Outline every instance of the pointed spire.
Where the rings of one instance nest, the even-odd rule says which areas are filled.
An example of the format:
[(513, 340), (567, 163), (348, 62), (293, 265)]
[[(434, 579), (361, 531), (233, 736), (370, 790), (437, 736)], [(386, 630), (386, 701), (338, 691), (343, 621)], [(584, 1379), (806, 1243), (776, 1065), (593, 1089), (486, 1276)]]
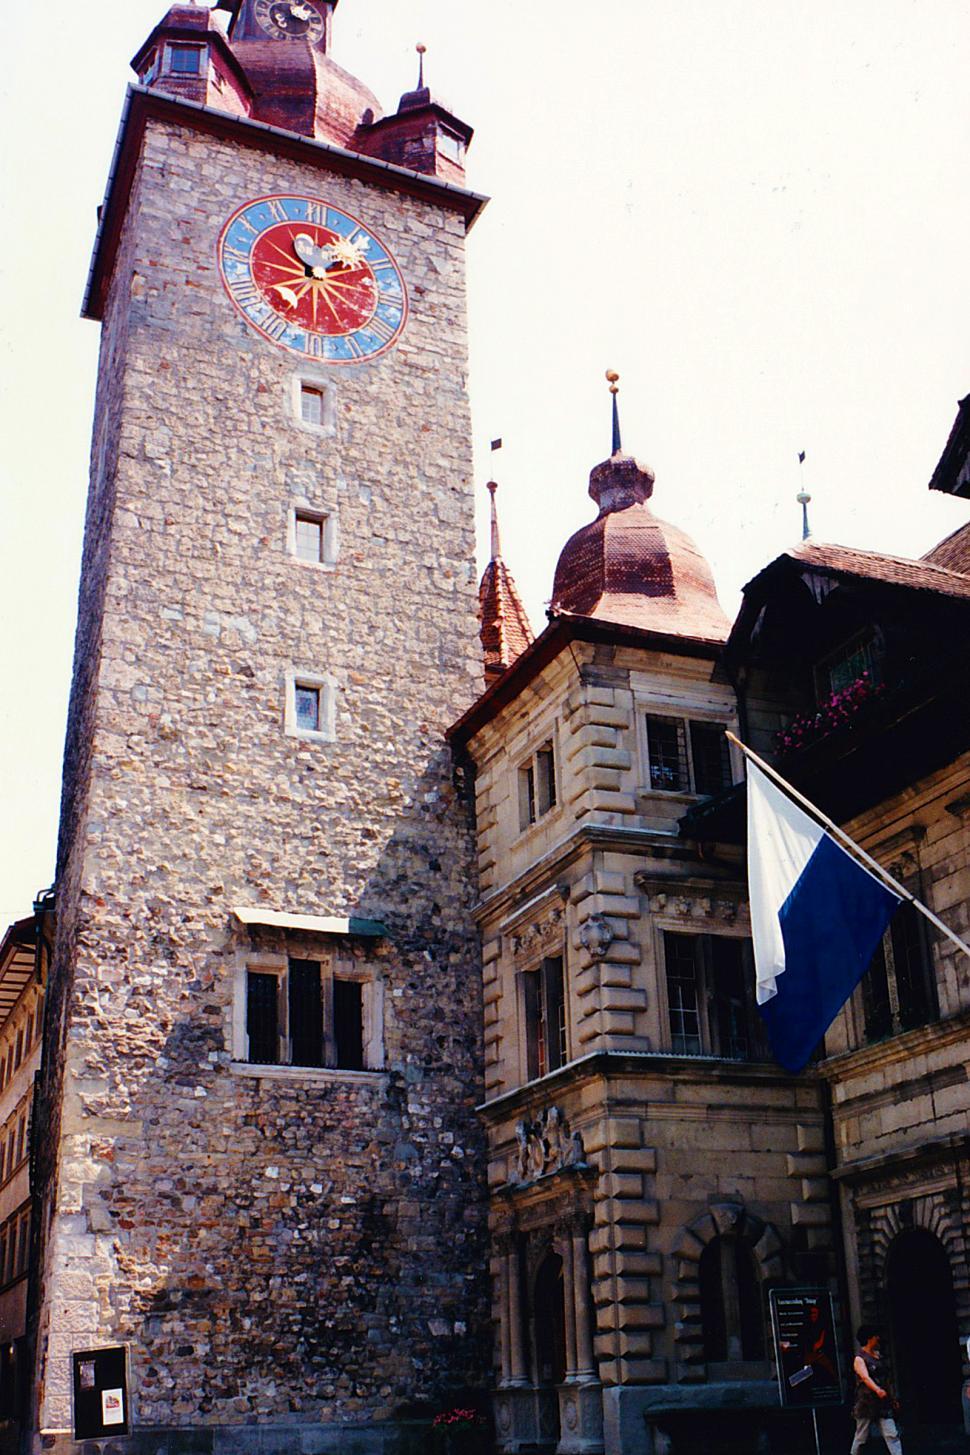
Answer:
[(498, 561), (501, 557), (501, 547), (496, 502), (497, 483), (489, 480), (487, 487), (491, 497), (491, 561)]
[(619, 390), (619, 374), (613, 370), (607, 370), (606, 377), (609, 384), (612, 401), (612, 454), (614, 455), (622, 452), (622, 444), (617, 397)]
[(415, 47), (419, 57), (419, 73), (417, 87), (418, 92), (425, 88), (424, 66), (424, 58), (427, 51), (427, 46), (423, 43), (419, 42)]
[[(502, 558), (496, 503), (497, 482), (489, 481), (487, 486), (491, 499), (491, 558), (482, 577), (479, 589), (480, 636), (483, 648), (486, 684), (490, 685), (508, 669), (535, 638), (515, 583)], [(492, 449), (501, 448), (501, 441), (493, 441)]]

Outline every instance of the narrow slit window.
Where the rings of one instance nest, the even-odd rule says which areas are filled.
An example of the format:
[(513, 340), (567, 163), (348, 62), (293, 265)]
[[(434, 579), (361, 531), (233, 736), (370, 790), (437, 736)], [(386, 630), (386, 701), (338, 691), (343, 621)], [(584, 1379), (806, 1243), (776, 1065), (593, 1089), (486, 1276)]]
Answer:
[(304, 423), (316, 426), (323, 426), (325, 418), (324, 389), (303, 383), (300, 389), (300, 403), (301, 417)]
[(339, 1069), (364, 1070), (364, 1040), (363, 985), (358, 981), (335, 978), (333, 984), (334, 1035), (336, 1055), (336, 1064)]
[(249, 1042), (249, 1061), (258, 1064), (279, 1064), (279, 1006), (278, 981), (275, 975), (250, 971), (247, 975), (247, 1031)]
[(552, 744), (547, 744), (536, 753), (536, 766), (538, 782), (538, 811), (540, 815), (549, 811), (556, 803), (556, 787), (554, 758)]
[(316, 732), (320, 731), (321, 715), (321, 688), (296, 683), (295, 688), (295, 705), (296, 725), (299, 730)]
[(296, 555), (299, 560), (320, 564), (324, 558), (324, 521), (322, 517), (305, 512), (297, 511), (295, 517), (295, 539)]

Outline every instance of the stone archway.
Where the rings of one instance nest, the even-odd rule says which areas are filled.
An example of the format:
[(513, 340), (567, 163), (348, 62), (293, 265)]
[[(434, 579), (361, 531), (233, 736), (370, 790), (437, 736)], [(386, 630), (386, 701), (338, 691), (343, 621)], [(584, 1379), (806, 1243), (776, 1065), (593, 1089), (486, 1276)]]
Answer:
[(746, 1245), (753, 1256), (761, 1286), (783, 1279), (785, 1272), (782, 1242), (774, 1226), (752, 1213), (740, 1202), (717, 1203), (684, 1227), (672, 1251), (676, 1266), (673, 1288), (675, 1318), (674, 1338), (679, 1358), (679, 1381), (696, 1381), (706, 1377), (706, 1368), (701, 1311), (700, 1258), (714, 1238), (734, 1238)]
[(923, 1227), (902, 1229), (889, 1246), (886, 1258), (886, 1294), (895, 1383), (908, 1419), (921, 1426), (961, 1423), (960, 1393), (962, 1370), (952, 1267), (941, 1240)]

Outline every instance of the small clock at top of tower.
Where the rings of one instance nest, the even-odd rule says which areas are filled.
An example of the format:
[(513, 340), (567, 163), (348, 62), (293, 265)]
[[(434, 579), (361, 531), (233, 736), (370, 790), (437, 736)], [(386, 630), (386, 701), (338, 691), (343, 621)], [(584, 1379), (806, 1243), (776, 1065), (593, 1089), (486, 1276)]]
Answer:
[(255, 0), (254, 9), (255, 19), (264, 32), (274, 39), (282, 40), (293, 39), (305, 39), (317, 44), (325, 35), (325, 16), (308, 0)]

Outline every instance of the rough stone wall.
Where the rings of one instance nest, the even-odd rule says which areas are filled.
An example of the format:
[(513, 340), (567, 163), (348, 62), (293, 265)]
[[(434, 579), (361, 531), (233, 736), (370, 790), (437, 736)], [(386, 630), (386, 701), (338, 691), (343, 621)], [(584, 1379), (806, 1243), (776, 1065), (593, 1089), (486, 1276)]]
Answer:
[[(136, 1421), (158, 1426), (382, 1420), (483, 1374), (483, 1150), (472, 1108), (481, 1095), (480, 1000), (470, 832), (441, 735), (481, 686), (476, 629), (461, 219), (445, 210), (209, 137), (151, 123), (105, 321), (97, 440), (118, 437), (94, 475), (69, 744), (60, 886), (62, 915), (51, 1005), (52, 1132), (46, 1158), (57, 1194), (47, 1253), (40, 1364), (42, 1429), (67, 1429), (69, 1348), (131, 1341)], [(217, 279), (216, 238), (240, 201), (287, 191), (322, 197), (366, 221), (390, 243), (406, 278), (413, 312), (399, 347), (367, 366), (318, 372), (335, 389), (335, 433), (309, 432), (296, 420), (294, 382), (302, 363), (257, 337), (238, 316)], [(318, 916), (354, 913), (382, 920), (391, 932), (377, 954), (385, 986), (385, 1073), (245, 1076), (232, 1069), (233, 991), (239, 941), (230, 910), (237, 903)], [(329, 673), (338, 685), (335, 743), (310, 742), (283, 734), (285, 673), (292, 668)], [(294, 501), (338, 516), (341, 553), (333, 571), (308, 568), (286, 553), (287, 519)]]

